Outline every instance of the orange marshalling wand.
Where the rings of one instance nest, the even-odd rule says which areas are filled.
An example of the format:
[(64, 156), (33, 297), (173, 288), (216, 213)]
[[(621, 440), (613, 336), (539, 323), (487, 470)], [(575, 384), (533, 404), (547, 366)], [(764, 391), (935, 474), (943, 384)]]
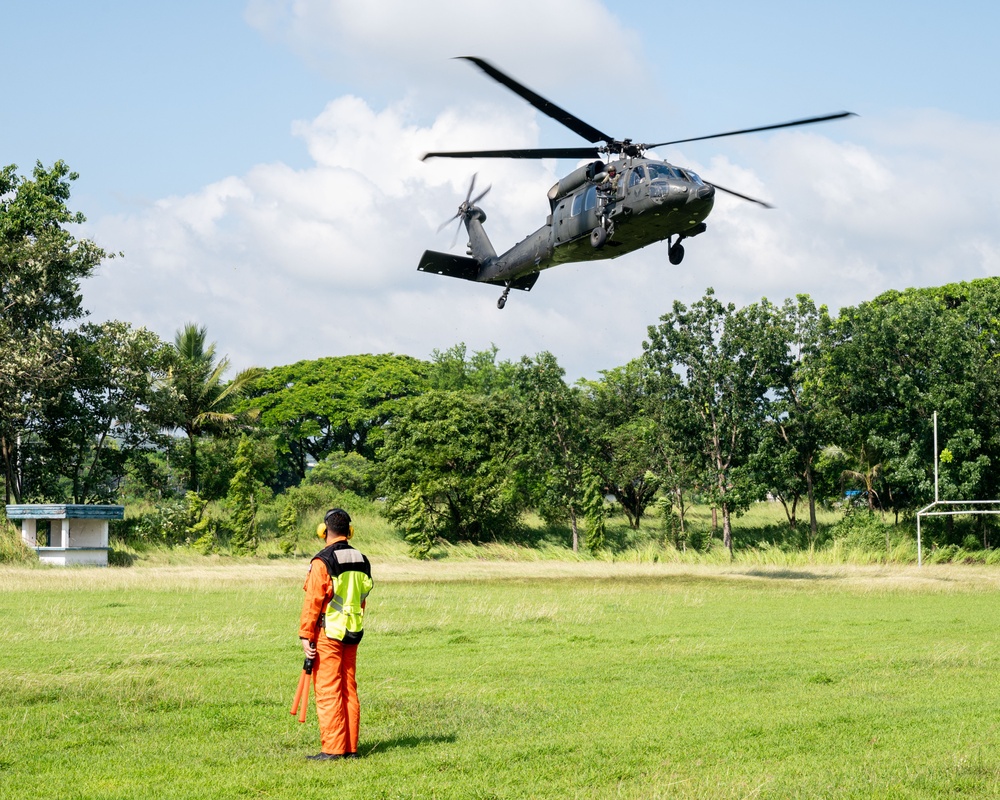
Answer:
[(298, 722), (305, 723), (308, 706), (309, 694), (309, 687), (313, 665), (313, 659), (307, 658), (304, 662), (302, 672), (290, 712), (294, 716), (298, 712)]

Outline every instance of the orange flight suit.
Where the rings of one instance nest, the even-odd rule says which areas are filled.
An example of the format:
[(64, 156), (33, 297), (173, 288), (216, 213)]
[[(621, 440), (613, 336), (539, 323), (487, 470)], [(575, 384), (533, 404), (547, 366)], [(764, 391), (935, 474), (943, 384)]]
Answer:
[(314, 693), (321, 738), (321, 750), (326, 754), (340, 755), (357, 753), (360, 721), (360, 706), (357, 693), (356, 672), (357, 644), (348, 644), (329, 638), (319, 622), (333, 593), (333, 587), (326, 564), (321, 559), (313, 559), (304, 587), (306, 593), (300, 618), (299, 638), (314, 642), (317, 653), (313, 668)]

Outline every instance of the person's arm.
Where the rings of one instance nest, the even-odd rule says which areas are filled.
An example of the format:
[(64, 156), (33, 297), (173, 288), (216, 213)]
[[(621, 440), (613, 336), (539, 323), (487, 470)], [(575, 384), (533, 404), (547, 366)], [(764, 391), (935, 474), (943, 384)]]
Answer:
[(328, 573), (325, 564), (319, 560), (314, 560), (311, 564), (310, 570), (304, 586), (305, 596), (300, 617), (299, 638), (306, 658), (314, 658), (316, 653), (315, 644), (319, 619), (322, 612), (331, 587)]

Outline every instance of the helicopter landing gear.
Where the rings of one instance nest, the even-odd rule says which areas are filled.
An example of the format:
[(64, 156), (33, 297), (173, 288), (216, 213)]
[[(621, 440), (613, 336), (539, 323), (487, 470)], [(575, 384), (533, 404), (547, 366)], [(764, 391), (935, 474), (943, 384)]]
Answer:
[(504, 291), (499, 299), (498, 298), (497, 305), (498, 309), (504, 309), (511, 286), (509, 282), (505, 287)]
[[(677, 240), (669, 245), (668, 254), (669, 261), (673, 265), (678, 265), (683, 261), (684, 255), (684, 248), (681, 242), (685, 239), (699, 235), (707, 230), (707, 226), (702, 222), (677, 235)], [(668, 239), (668, 243), (672, 240)]]
[(601, 249), (614, 232), (614, 224), (607, 215), (602, 215), (600, 225), (593, 229), (590, 236), (590, 240), (592, 247), (596, 250)]
[(676, 243), (671, 245), (668, 250), (668, 256), (669, 260), (672, 265), (678, 265), (683, 261), (685, 250), (679, 239)]

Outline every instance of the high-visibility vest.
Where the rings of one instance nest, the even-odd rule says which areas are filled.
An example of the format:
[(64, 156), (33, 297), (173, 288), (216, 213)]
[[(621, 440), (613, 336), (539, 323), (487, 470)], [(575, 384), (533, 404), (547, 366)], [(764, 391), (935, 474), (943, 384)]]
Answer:
[(373, 587), (370, 564), (367, 557), (345, 542), (336, 542), (319, 553), (313, 558), (323, 561), (327, 568), (332, 587), (332, 595), (328, 598), (324, 611), (327, 637), (348, 644), (357, 644), (363, 637), (364, 602)]

